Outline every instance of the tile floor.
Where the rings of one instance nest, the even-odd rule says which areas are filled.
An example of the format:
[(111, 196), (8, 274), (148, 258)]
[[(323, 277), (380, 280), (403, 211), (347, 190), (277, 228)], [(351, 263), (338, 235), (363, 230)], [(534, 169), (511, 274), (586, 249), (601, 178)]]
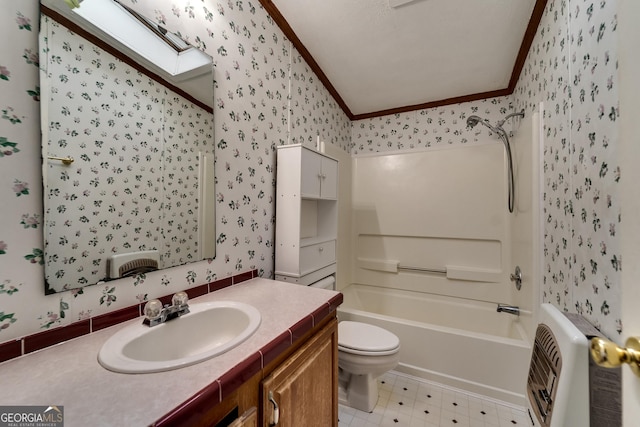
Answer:
[(530, 422), (525, 412), (521, 409), (478, 396), (439, 386), (414, 377), (391, 371), (379, 378), (379, 401), (371, 414), (340, 405), (339, 410), (339, 427), (442, 427), (446, 426), (467, 427), (498, 427), (529, 426)]

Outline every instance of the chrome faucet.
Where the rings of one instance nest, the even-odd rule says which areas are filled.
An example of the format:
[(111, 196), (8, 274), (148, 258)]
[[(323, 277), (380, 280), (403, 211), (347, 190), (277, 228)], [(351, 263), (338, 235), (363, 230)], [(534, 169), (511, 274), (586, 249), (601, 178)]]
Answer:
[(156, 299), (150, 301), (145, 305), (144, 310), (145, 319), (142, 324), (152, 327), (181, 316), (190, 312), (188, 304), (188, 295), (184, 292), (178, 292), (172, 296), (172, 305), (167, 304), (163, 307), (161, 301)]
[(518, 316), (520, 315), (520, 310), (518, 306), (514, 306), (508, 305), (498, 304), (497, 311), (498, 312), (503, 312)]

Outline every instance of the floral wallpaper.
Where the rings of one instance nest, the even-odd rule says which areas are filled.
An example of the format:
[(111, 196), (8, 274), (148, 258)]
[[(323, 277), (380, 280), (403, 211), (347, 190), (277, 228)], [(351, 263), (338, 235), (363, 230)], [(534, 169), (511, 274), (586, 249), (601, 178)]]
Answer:
[[(477, 115), (494, 123), (514, 110), (512, 98), (508, 96), (488, 99), (460, 104), (413, 111), (357, 121), (353, 123), (352, 144), (352, 155), (356, 155), (377, 152), (417, 150), (443, 145), (452, 145), (472, 143), (484, 140), (492, 133), (483, 126), (468, 128), (465, 120), (471, 115)], [(506, 123), (505, 129), (509, 130), (510, 123)]]
[[(571, 211), (571, 186), (570, 166), (571, 160), (569, 150), (571, 109), (570, 88), (568, 84), (570, 80), (570, 56), (568, 3), (554, 0), (548, 2), (539, 30), (535, 38), (514, 95), (520, 105), (528, 111), (532, 111), (538, 108), (538, 102), (543, 101), (544, 141), (542, 165), (544, 175), (542, 212), (544, 228), (543, 257), (543, 267), (541, 289), (542, 301), (552, 303), (561, 309), (574, 311), (572, 305), (573, 298), (570, 285), (572, 274), (573, 256), (571, 252), (572, 239), (571, 230), (573, 218)], [(610, 328), (606, 332), (613, 339)], [(596, 323), (592, 316), (589, 320)]]
[[(258, 2), (205, 0), (188, 4), (166, 0), (124, 0), (126, 4), (137, 11), (160, 21), (214, 58), (215, 99), (213, 133), (216, 161), (217, 255), (214, 259), (50, 295), (44, 295), (42, 173), (40, 142), (38, 26), (39, 14), (38, 0), (19, 1), (1, 0), (0, 31), (0, 159), (2, 170), (0, 185), (0, 215), (3, 219), (0, 238), (0, 342), (118, 309), (152, 298), (256, 268), (261, 276), (273, 277), (275, 146), (292, 142), (290, 121), (292, 116), (313, 124), (313, 128), (296, 128), (297, 136), (307, 132), (321, 132), (323, 139), (349, 151), (351, 127), (348, 119)], [(168, 98), (172, 113), (168, 120), (187, 120), (177, 112), (183, 110), (183, 101)], [(304, 109), (292, 103), (292, 93), (312, 94)], [(294, 67), (304, 78), (293, 79), (291, 72)], [(177, 141), (185, 136), (178, 133), (168, 137)], [(77, 256), (72, 250), (61, 256)], [(191, 191), (183, 186), (177, 191)], [(178, 150), (184, 149), (181, 141)]]
[(290, 121), (291, 133), (290, 139), (291, 143), (300, 143), (312, 148), (316, 147), (318, 137), (326, 143), (331, 143), (348, 151), (352, 148), (351, 133), (351, 125), (349, 121), (340, 120), (337, 105), (329, 93), (324, 88), (297, 51), (292, 57), (292, 67), (291, 80), (295, 85), (291, 95)]
[(597, 2), (577, 2), (570, 4), (569, 17), (571, 23), (569, 37), (571, 54), (570, 59), (570, 88), (571, 110), (570, 145), (567, 150), (571, 158), (571, 175), (572, 250), (574, 254), (573, 270), (570, 285), (573, 289), (572, 310), (582, 314), (611, 335), (617, 337), (623, 327), (618, 316), (621, 296), (618, 288), (622, 263), (618, 233), (621, 220), (618, 184), (622, 173), (617, 161), (619, 103), (616, 47), (617, 43), (617, 0), (608, 0)]
[(273, 275), (273, 238), (275, 145), (299, 142), (311, 145), (317, 136), (355, 154), (387, 150), (412, 150), (439, 144), (474, 143), (486, 129), (466, 129), (465, 118), (474, 113), (494, 120), (520, 108), (532, 112), (544, 100), (545, 139), (543, 169), (544, 270), (541, 297), (562, 309), (581, 313), (615, 340), (621, 331), (618, 282), (621, 265), (618, 239), (621, 214), (616, 194), (621, 171), (616, 163), (617, 125), (616, 0), (549, 0), (514, 94), (507, 97), (359, 121), (351, 124), (258, 2), (242, 0), (192, 2), (137, 0), (125, 0), (134, 10), (155, 18), (213, 56), (216, 63), (214, 130), (216, 153), (218, 255), (214, 261), (195, 263), (132, 279), (116, 281), (109, 286), (93, 286), (45, 297), (42, 291), (42, 207), (38, 113), (37, 1), (2, 1), (0, 59), (0, 162), (3, 168), (0, 197), (4, 202), (0, 208), (3, 223), (0, 233), (0, 341), (129, 305), (136, 301), (253, 268), (268, 278)]
[(543, 207), (544, 233), (544, 265), (542, 289), (542, 300), (553, 304), (564, 310), (581, 314), (612, 339), (619, 341), (623, 326), (620, 320), (620, 273), (622, 265), (618, 236), (621, 220), (618, 183), (622, 174), (617, 162), (618, 126), (617, 55), (617, 0), (572, 0), (568, 1), (550, 0), (521, 77), (514, 95), (519, 108), (531, 109), (540, 101), (544, 102), (545, 141), (543, 165), (544, 181)]
[(563, 310), (580, 313), (612, 339), (619, 339), (623, 326), (620, 320), (620, 274), (622, 263), (617, 235), (620, 229), (621, 215), (617, 194), (621, 172), (616, 159), (618, 105), (616, 48), (617, 4), (616, 0), (549, 0), (515, 91), (511, 96), (362, 120), (353, 123), (352, 154), (401, 150), (414, 150), (444, 144), (461, 144), (477, 142), (488, 129), (466, 129), (465, 118), (474, 113), (495, 122), (508, 112), (524, 110), (529, 114), (538, 109), (539, 102), (544, 102), (543, 204), (544, 236), (541, 300), (552, 303)]

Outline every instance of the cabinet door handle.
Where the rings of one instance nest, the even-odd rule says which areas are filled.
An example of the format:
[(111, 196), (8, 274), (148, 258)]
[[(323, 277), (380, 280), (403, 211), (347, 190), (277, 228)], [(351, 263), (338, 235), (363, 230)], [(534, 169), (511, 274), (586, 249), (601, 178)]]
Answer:
[(273, 417), (273, 421), (274, 422), (270, 423), (270, 427), (273, 427), (278, 425), (279, 421), (279, 407), (277, 403), (274, 398), (273, 393), (272, 391), (269, 391), (268, 396), (268, 400), (273, 404), (274, 410), (273, 408), (274, 413)]
[(319, 247), (319, 252), (323, 252), (324, 250), (324, 248), (323, 247)]

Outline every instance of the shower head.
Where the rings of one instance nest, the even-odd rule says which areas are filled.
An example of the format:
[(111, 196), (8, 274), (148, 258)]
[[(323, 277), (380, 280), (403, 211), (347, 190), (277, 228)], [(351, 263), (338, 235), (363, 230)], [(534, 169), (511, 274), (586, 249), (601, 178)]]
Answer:
[(469, 126), (471, 128), (475, 127), (481, 120), (481, 118), (475, 115), (472, 115), (467, 118), (467, 126)]
[(505, 117), (501, 120), (497, 122), (495, 126), (493, 126), (485, 119), (483, 119), (476, 115), (472, 115), (467, 118), (467, 126), (471, 128), (475, 127), (479, 123), (481, 123), (491, 130), (493, 132), (499, 134), (505, 132), (503, 128), (504, 123), (509, 119), (513, 117), (521, 117), (521, 118), (525, 116), (525, 112), (523, 109), (522, 111), (510, 114)]
[(490, 125), (488, 121), (486, 119), (484, 120), (480, 118), (481, 117), (474, 115), (472, 115), (467, 118), (467, 126), (471, 128), (475, 127), (478, 123), (480, 123), (488, 128), (493, 132), (497, 134), (501, 134), (500, 133), (501, 128)]

